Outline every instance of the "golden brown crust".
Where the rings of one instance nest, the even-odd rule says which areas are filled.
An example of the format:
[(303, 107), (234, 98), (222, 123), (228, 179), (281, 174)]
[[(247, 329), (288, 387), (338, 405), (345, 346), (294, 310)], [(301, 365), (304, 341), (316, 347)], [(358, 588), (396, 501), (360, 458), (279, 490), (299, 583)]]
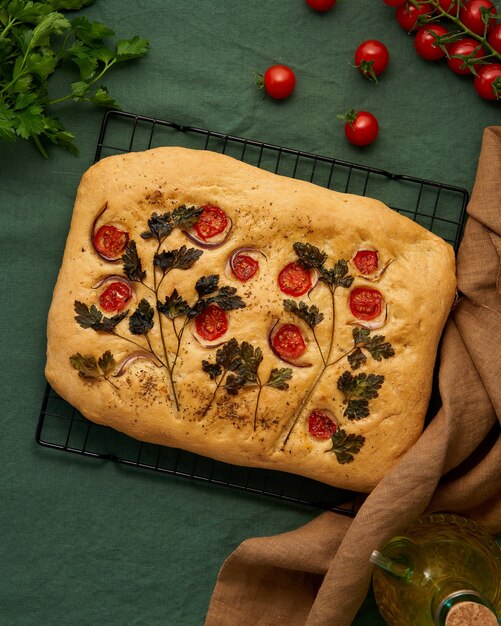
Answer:
[[(437, 344), (455, 294), (454, 256), (450, 245), (374, 199), (338, 193), (301, 181), (275, 175), (219, 154), (178, 148), (159, 148), (102, 159), (85, 173), (79, 186), (66, 248), (49, 315), (46, 377), (56, 391), (89, 418), (142, 440), (178, 447), (235, 464), (273, 468), (303, 475), (343, 488), (369, 492), (420, 435), (429, 398)], [(358, 285), (375, 287), (382, 292), (388, 307), (385, 325), (378, 330), (394, 348), (395, 356), (378, 361), (371, 358), (357, 371), (351, 370), (345, 357), (324, 370), (311, 330), (303, 322), (312, 367), (294, 367), (288, 390), (263, 387), (256, 416), (257, 386), (242, 389), (237, 396), (229, 396), (221, 386), (205, 416), (203, 414), (217, 386), (200, 367), (203, 359), (214, 361), (216, 349), (201, 346), (187, 329), (182, 338), (174, 379), (181, 410), (175, 411), (171, 385), (165, 369), (145, 360), (136, 360), (121, 377), (93, 382), (80, 378), (68, 359), (76, 353), (98, 357), (110, 349), (117, 362), (136, 349), (130, 342), (113, 335), (83, 328), (75, 321), (74, 302), (96, 303), (95, 282), (109, 274), (123, 274), (122, 264), (104, 261), (91, 246), (91, 232), (95, 219), (106, 205), (106, 222), (123, 225), (137, 245), (147, 276), (144, 282), (151, 288), (152, 260), (158, 242), (140, 239), (151, 214), (172, 210), (182, 204), (198, 206), (213, 204), (222, 208), (234, 223), (228, 240), (215, 250), (206, 250), (191, 270), (172, 270), (163, 281), (159, 295), (161, 301), (175, 288), (190, 304), (196, 299), (195, 282), (201, 276), (218, 273), (221, 285), (236, 286), (247, 306), (229, 313), (230, 326), (227, 336), (249, 342), (264, 353), (258, 376), (265, 382), (273, 368), (289, 367), (269, 350), (268, 333), (275, 319), (303, 324), (283, 308), (284, 295), (277, 287), (277, 275), (286, 264), (297, 259), (292, 247), (295, 241), (311, 243), (327, 253), (329, 267), (338, 259), (351, 259), (358, 248), (375, 248), (382, 263), (392, 261), (377, 283), (371, 283), (348, 265), (355, 278), (352, 287), (335, 290), (333, 361), (353, 347), (353, 318), (348, 305), (348, 293)], [(319, 441), (307, 432), (306, 417), (311, 408), (329, 409), (343, 432), (366, 438), (350, 463), (339, 463), (331, 440)], [(370, 416), (353, 421), (344, 416), (345, 398), (336, 383), (344, 371), (385, 376), (377, 398), (370, 400)], [(230, 252), (242, 246), (257, 246), (266, 257), (257, 276), (244, 285), (224, 272)], [(319, 345), (328, 347), (332, 322), (330, 290), (321, 282), (311, 295), (296, 299), (317, 305), (326, 317), (316, 329)], [(164, 338), (168, 354), (173, 358), (178, 345), (170, 321), (164, 320)], [(163, 250), (194, 245), (176, 228), (166, 241)], [(135, 299), (129, 306), (131, 313), (143, 297), (156, 306), (150, 288), (135, 282)], [(162, 346), (158, 321), (149, 334), (152, 346)], [(119, 333), (147, 346), (142, 337), (131, 336), (125, 319)], [(321, 372), (319, 381), (298, 418), (298, 408)]]

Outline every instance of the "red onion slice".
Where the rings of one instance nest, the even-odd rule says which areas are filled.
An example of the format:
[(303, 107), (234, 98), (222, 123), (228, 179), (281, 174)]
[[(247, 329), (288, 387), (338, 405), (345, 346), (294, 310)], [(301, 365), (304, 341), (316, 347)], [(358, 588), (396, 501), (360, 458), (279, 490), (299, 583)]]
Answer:
[(116, 374), (114, 374), (114, 377), (121, 377), (127, 370), (130, 365), (137, 360), (142, 359), (151, 361), (156, 367), (160, 367), (161, 365), (155, 357), (151, 354), (146, 352), (142, 352), (138, 351), (130, 354), (124, 359), (118, 368)]
[(319, 271), (315, 268), (312, 268), (310, 271), (311, 275), (311, 279), (312, 285), (308, 291), (307, 294), (308, 298), (311, 299), (310, 295), (313, 291), (317, 285), (319, 281), (320, 275)]
[(130, 281), (124, 276), (118, 275), (112, 274), (114, 275), (107, 275), (101, 279), (90, 288), (97, 289), (101, 287), (105, 284), (109, 282), (121, 282), (129, 286), (132, 292), (134, 292), (133, 287)]
[(233, 223), (230, 217), (227, 215), (227, 224), (224, 230), (220, 233), (210, 238), (204, 239), (201, 238), (193, 227), (188, 230), (183, 231), (188, 238), (194, 243), (203, 248), (208, 249), (214, 249), (224, 244), (227, 240), (232, 229)]
[(306, 355), (308, 351), (308, 339), (303, 334), (300, 327), (296, 324), (293, 324), (300, 330), (302, 339), (306, 345), (306, 350), (297, 358), (290, 358), (279, 353), (274, 344), (274, 340), (278, 332), (282, 329), (285, 324), (279, 324), (279, 320), (276, 320), (270, 330), (268, 337), (269, 344), (272, 351), (279, 359), (291, 365), (298, 367), (311, 367), (313, 363), (306, 361)]
[[(106, 202), (103, 207), (97, 215), (94, 220), (91, 227), (90, 237), (92, 245), (96, 253), (104, 260), (110, 262), (117, 262), (121, 260), (124, 251), (130, 239), (129, 233), (123, 229), (123, 225), (116, 224), (111, 222), (103, 225), (98, 228), (96, 226), (99, 220), (108, 207)], [(124, 239), (125, 243), (116, 254), (108, 254), (101, 248), (95, 240), (101, 229), (105, 229), (107, 227), (125, 235)]]
[(378, 329), (382, 327), (386, 324), (388, 315), (388, 305), (385, 305), (384, 313), (377, 318), (373, 320), (362, 320), (358, 319), (346, 322), (350, 325), (354, 325), (362, 327), (369, 330), (374, 330)]
[(193, 336), (198, 342), (201, 345), (205, 348), (212, 348), (220, 346), (227, 342), (227, 337), (226, 339), (227, 332), (221, 337), (217, 339), (213, 340), (209, 340), (205, 339), (197, 332), (194, 322), (191, 326), (191, 332)]

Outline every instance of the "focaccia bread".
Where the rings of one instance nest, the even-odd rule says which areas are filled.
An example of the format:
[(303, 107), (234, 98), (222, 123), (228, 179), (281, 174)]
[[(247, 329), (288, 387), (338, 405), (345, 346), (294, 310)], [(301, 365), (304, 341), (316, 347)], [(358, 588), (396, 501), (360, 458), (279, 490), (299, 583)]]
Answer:
[(46, 376), (53, 388), (90, 420), (115, 428), (137, 439), (184, 449), (233, 464), (276, 469), (305, 476), (335, 486), (368, 493), (421, 434), (429, 398), (438, 342), (455, 295), (455, 269), (453, 249), (441, 239), (376, 200), (336, 192), (305, 182), (277, 175), (213, 152), (169, 147), (105, 158), (86, 171), (79, 186), (62, 264), (49, 313)]

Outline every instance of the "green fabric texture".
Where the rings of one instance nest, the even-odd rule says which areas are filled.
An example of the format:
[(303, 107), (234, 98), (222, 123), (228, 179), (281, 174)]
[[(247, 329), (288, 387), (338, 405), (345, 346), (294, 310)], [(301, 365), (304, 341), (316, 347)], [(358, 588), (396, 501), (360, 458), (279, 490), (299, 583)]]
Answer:
[[(80, 153), (78, 158), (52, 147), (47, 162), (27, 143), (0, 144), (1, 226), (0, 232), (2, 300), (0, 323), (4, 359), (1, 380), (2, 423), (0, 489), (0, 623), (21, 626), (108, 624), (194, 626), (202, 624), (219, 569), (227, 555), (245, 538), (286, 532), (312, 519), (319, 511), (255, 495), (48, 450), (36, 445), (34, 435), (45, 385), (44, 374), (46, 317), (62, 255), (76, 189), (81, 175), (93, 162), (103, 111), (90, 106), (66, 103), (53, 111), (76, 135)], [(416, 56), (412, 40), (394, 20), (393, 10), (381, 1), (342, 0), (327, 14), (314, 13), (303, 0), (243, 2), (182, 2), (171, 0), (99, 0), (81, 14), (106, 23), (123, 39), (137, 34), (150, 40), (151, 50), (147, 57), (115, 68), (103, 81), (124, 110), (289, 147), (472, 189), (483, 128), (501, 122), (499, 103), (482, 101), (474, 91), (471, 79), (452, 74), (443, 62), (429, 64)], [(370, 110), (380, 119), (380, 135), (372, 146), (357, 149), (346, 142), (342, 124), (335, 116), (353, 108)], [(362, 77), (353, 66), (353, 53), (359, 42), (374, 38), (384, 41), (390, 52), (390, 65), (377, 86)], [(253, 76), (275, 63), (289, 64), (297, 74), (296, 92), (286, 101), (273, 101), (256, 88)], [(383, 625), (370, 594), (356, 619), (355, 626)], [(51, 81), (52, 96), (62, 95), (75, 76), (69, 71)]]

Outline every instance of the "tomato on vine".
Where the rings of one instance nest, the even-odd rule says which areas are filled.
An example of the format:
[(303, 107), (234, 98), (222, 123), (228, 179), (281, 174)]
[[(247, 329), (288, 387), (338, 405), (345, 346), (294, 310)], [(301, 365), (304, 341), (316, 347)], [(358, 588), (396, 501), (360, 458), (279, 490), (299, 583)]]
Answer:
[(397, 8), (398, 7), (404, 4), (407, 0), (383, 0), (383, 2), (389, 6)]
[(446, 53), (444, 49), (438, 44), (437, 39), (445, 35), (449, 32), (445, 27), (439, 24), (422, 26), (417, 32), (414, 41), (415, 50), (420, 57), (429, 61), (434, 61), (442, 59)]
[(331, 10), (336, 3), (336, 0), (306, 0), (306, 3), (314, 10), (320, 12), (325, 12)]
[(362, 111), (350, 110), (345, 115), (337, 117), (345, 122), (344, 129), (345, 135), (347, 139), (352, 145), (361, 146), (365, 146), (370, 144), (377, 138), (379, 131), (379, 124), (377, 118), (371, 113), (367, 111)]
[(275, 99), (284, 99), (291, 95), (295, 87), (296, 79), (294, 72), (290, 67), (282, 64), (278, 64), (268, 67), (263, 77), (258, 74), (257, 83), (260, 88), (264, 86), (266, 91), (269, 96)]
[(442, 9), (442, 10), (451, 15), (456, 15), (458, 6), (458, 0), (439, 0), (439, 4)]
[(355, 64), (362, 74), (372, 81), (377, 82), (377, 77), (387, 68), (389, 61), (389, 53), (387, 47), (380, 41), (372, 39), (363, 42), (356, 48), (355, 55)]
[(430, 15), (435, 11), (435, 9), (432, 4), (425, 2), (418, 7), (407, 1), (406, 3), (398, 7), (396, 11), (396, 18), (398, 22), (405, 30), (409, 32), (413, 31), (418, 24), (418, 21), (421, 16)]
[(492, 64), (483, 65), (478, 71), (477, 75), (474, 79), (474, 87), (479, 96), (488, 100), (501, 100), (501, 64), (492, 63)]
[(487, 40), (490, 46), (497, 52), (501, 54), (501, 24), (497, 24), (492, 30), (489, 35)]
[(489, 0), (470, 0), (460, 9), (459, 16), (460, 21), (471, 31), (478, 35), (482, 36), (496, 25), (497, 10), (493, 3)]
[(464, 38), (452, 43), (448, 45), (448, 57), (447, 62), (450, 69), (455, 73), (461, 75), (468, 75), (472, 74), (479, 59), (485, 56), (485, 51), (479, 42), (472, 38)]

